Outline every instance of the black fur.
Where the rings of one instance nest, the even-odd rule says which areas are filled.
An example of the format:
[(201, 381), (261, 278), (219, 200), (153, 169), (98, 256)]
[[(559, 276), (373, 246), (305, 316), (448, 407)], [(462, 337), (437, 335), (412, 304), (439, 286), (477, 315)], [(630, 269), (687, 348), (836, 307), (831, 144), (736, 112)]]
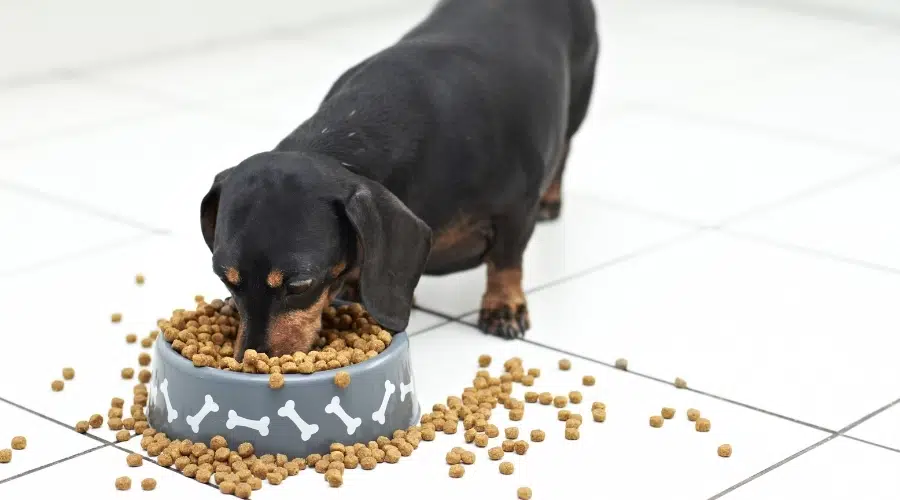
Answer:
[[(599, 46), (591, 0), (442, 0), (425, 19), (394, 44), (352, 67), (335, 82), (316, 112), (270, 151), (250, 158), (219, 175), (201, 206), (203, 233), (218, 266), (238, 265), (247, 286), (232, 290), (241, 313), (249, 315), (249, 345), (263, 345), (266, 319), (286, 307), (284, 294), (262, 285), (269, 268), (278, 267), (293, 276), (317, 278), (317, 286), (334, 287), (336, 280), (325, 277), (329, 268), (342, 260), (360, 271), (359, 290), (363, 305), (386, 327), (399, 331), (407, 326), (414, 288), (422, 274), (439, 275), (468, 269), (486, 262), (499, 269), (518, 267), (537, 220), (560, 207), (541, 207), (541, 195), (562, 173), (570, 141), (580, 126), (589, 107)], [(469, 234), (454, 246), (428, 255), (433, 236), (462, 218), (468, 221)], [(512, 316), (496, 333), (511, 336), (521, 335), (528, 326)]]

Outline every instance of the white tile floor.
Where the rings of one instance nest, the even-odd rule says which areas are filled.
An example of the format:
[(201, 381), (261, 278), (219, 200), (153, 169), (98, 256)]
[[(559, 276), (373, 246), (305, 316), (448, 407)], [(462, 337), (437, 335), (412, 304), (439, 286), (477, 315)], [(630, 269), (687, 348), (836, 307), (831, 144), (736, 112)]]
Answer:
[[(545, 428), (549, 438), (513, 460), (516, 474), (501, 477), (483, 451), (462, 480), (449, 480), (442, 456), (463, 437), (442, 435), (396, 466), (348, 472), (345, 487), (333, 491), (309, 470), (279, 487), (264, 487), (253, 499), (305, 495), (341, 499), (381, 491), (402, 498), (514, 498), (517, 486), (530, 485), (536, 498), (677, 499), (896, 499), (900, 494), (900, 365), (896, 360), (900, 327), (900, 224), (895, 223), (900, 187), (900, 70), (900, 12), (890, 0), (764, 0), (597, 0), (604, 42), (594, 108), (574, 145), (566, 178), (563, 219), (539, 228), (527, 252), (525, 272), (533, 327), (524, 341), (507, 342), (485, 336), (472, 327), (483, 286), (484, 269), (421, 281), (409, 331), (420, 402), (428, 406), (469, 384), (477, 355), (488, 352), (498, 361), (514, 355), (543, 370), (536, 387), (559, 394), (580, 387), (587, 399), (607, 402), (610, 417), (604, 424), (586, 423), (579, 442), (566, 441), (550, 408), (530, 407), (521, 429)], [(124, 465), (126, 450), (141, 450), (135, 440), (115, 446), (105, 426), (82, 437), (70, 429), (76, 421), (106, 409), (110, 397), (127, 395), (133, 382), (116, 380), (121, 367), (134, 366), (140, 348), (123, 342), (126, 332), (147, 333), (158, 318), (200, 293), (215, 297), (224, 291), (208, 270), (208, 252), (197, 230), (196, 208), (213, 174), (276, 142), (311, 111), (338, 73), (366, 54), (392, 41), (427, 11), (430, 3), (410, 0), (346, 0), (296, 9), (296, 1), (201, 2), (186, 10), (170, 0), (139, 11), (134, 3), (91, 0), (74, 12), (68, 2), (0, 5), (0, 235), (0, 302), (4, 315), (0, 369), (0, 449), (15, 435), (28, 436), (28, 447), (0, 466), (0, 499), (48, 493), (96, 498), (146, 497), (213, 498), (218, 492), (149, 462), (137, 471)], [(123, 474), (158, 479), (157, 492), (115, 492), (113, 480)], [(695, 433), (683, 417), (688, 407), (700, 408), (715, 423), (709, 434)], [(661, 429), (650, 429), (646, 419), (665, 405), (680, 412)], [(60, 394), (48, 388), (63, 366), (75, 366), (76, 376)], [(717, 458), (715, 448), (726, 441), (735, 447), (731, 459)], [(37, 344), (55, 346), (38, 360), (26, 356)], [(677, 375), (689, 380), (690, 390), (676, 390), (670, 383)], [(628, 373), (610, 367), (619, 356), (631, 360)], [(574, 360), (570, 373), (554, 368), (561, 356)], [(597, 386), (579, 387), (583, 374), (596, 375)], [(145, 287), (133, 286), (136, 271), (148, 276)], [(85, 14), (80, 23), (60, 22), (65, 15)], [(122, 324), (109, 324), (113, 311), (125, 313)]]

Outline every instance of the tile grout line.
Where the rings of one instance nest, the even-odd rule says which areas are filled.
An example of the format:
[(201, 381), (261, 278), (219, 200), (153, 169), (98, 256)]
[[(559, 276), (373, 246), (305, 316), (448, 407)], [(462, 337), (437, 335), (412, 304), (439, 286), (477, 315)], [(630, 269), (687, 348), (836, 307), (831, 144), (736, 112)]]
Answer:
[(32, 415), (38, 417), (47, 421), (63, 427), (71, 431), (99, 442), (106, 446), (114, 443), (87, 432), (83, 434), (76, 432), (74, 426), (70, 426), (59, 420), (19, 404), (0, 396), (0, 401)]
[(855, 421), (827, 437), (793, 454), (770, 466), (739, 482), (711, 497), (707, 500), (716, 500), (755, 480), (764, 475), (805, 454), (825, 444), (838, 437), (843, 437), (850, 430), (858, 426), (877, 415), (900, 403), (900, 398), (895, 400)]
[(111, 442), (106, 444), (102, 444), (94, 447), (49, 463), (24, 471), (20, 473), (4, 479), (0, 479), (0, 485), (4, 484), (31, 474), (65, 462), (88, 454), (101, 449), (111, 446)]

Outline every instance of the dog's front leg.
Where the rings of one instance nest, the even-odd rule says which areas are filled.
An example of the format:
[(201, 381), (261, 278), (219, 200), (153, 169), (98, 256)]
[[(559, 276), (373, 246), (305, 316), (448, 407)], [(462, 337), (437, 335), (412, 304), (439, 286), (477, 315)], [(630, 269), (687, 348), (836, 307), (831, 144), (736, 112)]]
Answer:
[(523, 288), (523, 274), (522, 265), (525, 248), (534, 228), (534, 219), (524, 215), (520, 217), (505, 217), (495, 222), (495, 238), (493, 246), (486, 257), (487, 269), (487, 284), (482, 300), (478, 326), (486, 333), (505, 338), (521, 338), (530, 327), (526, 298)]

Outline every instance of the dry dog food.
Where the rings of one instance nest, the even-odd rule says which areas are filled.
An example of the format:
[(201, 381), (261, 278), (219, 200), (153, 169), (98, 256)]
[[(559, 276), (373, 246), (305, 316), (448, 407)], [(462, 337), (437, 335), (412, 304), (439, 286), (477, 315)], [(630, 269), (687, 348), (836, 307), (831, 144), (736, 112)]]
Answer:
[(594, 376), (590, 375), (586, 375), (582, 377), (582, 382), (584, 386), (594, 386), (596, 382), (596, 380)]
[(532, 490), (528, 487), (519, 487), (517, 490), (517, 498), (520, 500), (530, 500), (532, 497)]
[(145, 277), (143, 274), (139, 273), (135, 275), (135, 283), (139, 285), (143, 285), (145, 282)]
[(284, 385), (285, 381), (284, 376), (280, 373), (271, 373), (269, 377), (269, 387), (274, 390), (281, 389)]
[(501, 474), (506, 475), (511, 475), (514, 471), (514, 465), (510, 462), (501, 462), (499, 465), (499, 470)]
[(149, 336), (144, 338), (142, 338), (140, 343), (143, 348), (148, 348), (152, 347), (153, 341), (155, 340), (153, 336)]
[(80, 421), (76, 423), (75, 428), (76, 432), (81, 433), (83, 434), (87, 432), (90, 426), (88, 422), (86, 421)]
[(146, 369), (142, 369), (138, 374), (138, 381), (145, 384), (150, 382), (152, 375), (150, 371)]
[(64, 386), (64, 382), (61, 380), (54, 380), (51, 384), (51, 389), (55, 392), (59, 392), (63, 390)]
[(344, 389), (349, 386), (351, 382), (351, 378), (350, 374), (345, 371), (340, 371), (335, 374), (334, 379), (334, 384), (340, 388)]
[(237, 372), (270, 374), (275, 373), (290, 374), (295, 373), (308, 374), (320, 371), (336, 369), (364, 362), (384, 351), (392, 342), (391, 334), (381, 328), (359, 303), (325, 308), (322, 314), (322, 328), (315, 344), (310, 352), (297, 352), (292, 355), (271, 358), (265, 354), (250, 350), (245, 351), (243, 361), (239, 362), (234, 358), (235, 350), (234, 344), (240, 320), (238, 313), (232, 305), (217, 299), (208, 303), (199, 300), (194, 310), (179, 309), (174, 311), (169, 319), (157, 321), (157, 325), (167, 343), (183, 357), (190, 360), (198, 367), (208, 367)]
[(132, 379), (134, 375), (134, 369), (132, 368), (123, 368), (121, 371), (121, 378), (124, 379)]
[(731, 445), (727, 444), (724, 444), (719, 446), (717, 450), (718, 456), (725, 458), (731, 457), (732, 453), (732, 449)]
[(129, 431), (125, 430), (121, 430), (116, 433), (115, 437), (118, 442), (122, 442), (126, 441), (131, 438), (131, 434)]
[(448, 465), (455, 465), (461, 463), (461, 458), (460, 454), (455, 451), (451, 451), (447, 453), (445, 458)]
[(500, 447), (493, 447), (488, 450), (488, 455), (491, 460), (497, 460), (501, 459), (504, 455), (504, 450)]
[(481, 354), (478, 359), (478, 363), (481, 368), (485, 368), (489, 366), (492, 360), (491, 356), (486, 354)]
[(70, 380), (74, 379), (75, 375), (75, 371), (74, 368), (69, 367), (65, 367), (62, 371), (62, 375), (65, 380)]
[(218, 483), (219, 488), (222, 493), (230, 495), (235, 493), (236, 487), (236, 483), (228, 480), (223, 481)]
[(519, 429), (516, 427), (509, 427), (505, 429), (505, 438), (509, 440), (513, 440), (518, 438), (519, 433)]
[(155, 489), (157, 484), (156, 480), (152, 478), (146, 478), (141, 481), (141, 486), (142, 490), (147, 491), (151, 491)]
[(539, 368), (529, 368), (527, 372), (527, 375), (532, 376), (530, 377), (536, 378), (540, 377), (541, 371)]
[(695, 423), (695, 428), (697, 432), (708, 432), (711, 427), (711, 423), (708, 419), (704, 418), (698, 418)]
[(661, 416), (657, 415), (652, 415), (649, 420), (650, 426), (655, 428), (659, 428), (663, 426), (663, 419)]
[(139, 354), (138, 358), (138, 362), (140, 366), (148, 366), (151, 362), (151, 356), (147, 353), (143, 352)]
[(676, 388), (683, 389), (687, 387), (687, 382), (683, 379), (679, 377), (675, 379), (674, 384)]
[(521, 421), (524, 415), (524, 410), (522, 409), (513, 409), (509, 411), (509, 419), (512, 421)]
[(592, 410), (592, 417), (595, 422), (605, 422), (606, 416), (606, 410), (604, 409), (599, 408)]
[(450, 465), (449, 472), (449, 476), (452, 478), (460, 478), (464, 476), (465, 470), (463, 466), (458, 464)]
[(524, 396), (524, 400), (528, 403), (535, 403), (537, 402), (539, 398), (539, 394), (535, 392), (531, 391), (527, 391)]
[(126, 476), (122, 476), (115, 480), (115, 485), (116, 489), (121, 491), (130, 490), (132, 482), (130, 478)]
[(521, 384), (524, 386), (533, 386), (534, 384), (534, 377), (530, 375), (523, 375), (521, 379)]
[(123, 408), (125, 401), (121, 398), (115, 397), (111, 399), (111, 404), (109, 405), (113, 408)]
[(465, 449), (460, 455), (462, 463), (467, 465), (471, 465), (475, 463), (476, 457), (474, 453)]
[(551, 393), (547, 392), (543, 392), (539, 394), (539, 396), (538, 400), (540, 404), (545, 405), (550, 405), (553, 401), (553, 396)]
[(580, 433), (578, 428), (574, 428), (566, 427), (564, 436), (566, 440), (578, 440), (580, 437)]
[(530, 445), (526, 441), (522, 440), (518, 440), (515, 444), (514, 449), (515, 453), (519, 455), (524, 455), (527, 451)]
[(12, 457), (12, 450), (8, 449), (0, 449), (0, 463), (8, 463), (11, 461)]
[(535, 429), (531, 431), (530, 436), (532, 442), (540, 442), (544, 441), (545, 437), (545, 432), (539, 429)]
[[(234, 495), (242, 499), (249, 499), (252, 493), (252, 487), (247, 483), (239, 483), (235, 486)], [(329, 479), (329, 485), (331, 482)]]
[(111, 316), (111, 320), (113, 323), (117, 323), (121, 322), (122, 318), (122, 314), (120, 313), (112, 313)]
[(569, 393), (569, 401), (574, 404), (578, 404), (582, 402), (583, 398), (581, 392), (577, 391), (572, 391), (570, 392)]
[(559, 360), (558, 365), (560, 370), (564, 370), (565, 371), (571, 369), (571, 361), (567, 359), (563, 359)]
[(130, 333), (125, 336), (126, 343), (131, 344), (137, 342), (137, 335), (133, 333)]
[(564, 396), (556, 396), (553, 400), (553, 405), (558, 408), (564, 408), (567, 404), (569, 399)]
[(624, 358), (618, 358), (615, 362), (615, 368), (627, 371), (628, 367), (628, 360)]
[(11, 448), (14, 450), (23, 450), (26, 448), (27, 442), (26, 438), (22, 436), (17, 436), (11, 439)]
[(485, 434), (477, 434), (474, 440), (474, 444), (478, 447), (483, 448), (487, 446), (488, 442), (488, 436)]
[(134, 453), (130, 453), (126, 458), (126, 463), (131, 467), (137, 467), (142, 465), (143, 460), (141, 455)]
[(701, 411), (692, 408), (688, 409), (686, 414), (689, 421), (695, 421), (700, 418), (701, 413), (699, 412)]
[(557, 417), (559, 421), (564, 421), (568, 420), (571, 413), (569, 410), (562, 409), (557, 412)]
[(661, 411), (661, 416), (665, 419), (671, 419), (674, 417), (675, 413), (675, 409), (673, 408), (667, 407), (663, 407)]

